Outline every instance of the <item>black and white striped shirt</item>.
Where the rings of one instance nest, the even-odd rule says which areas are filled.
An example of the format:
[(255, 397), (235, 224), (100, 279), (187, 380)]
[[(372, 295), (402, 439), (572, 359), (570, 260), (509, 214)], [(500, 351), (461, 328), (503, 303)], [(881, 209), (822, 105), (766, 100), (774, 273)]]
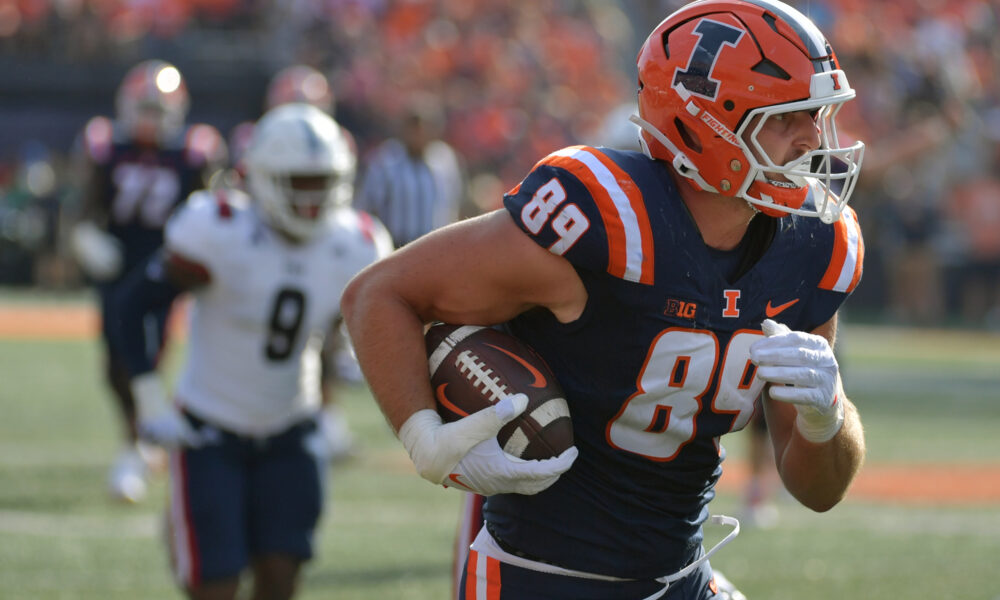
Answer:
[(379, 219), (391, 233), (395, 246), (400, 247), (433, 230), (456, 220), (463, 191), (462, 176), (453, 150), (443, 142), (437, 141), (428, 145), (421, 160), (410, 156), (400, 141), (392, 139), (382, 144), (373, 154), (354, 200), (355, 208), (366, 211)]

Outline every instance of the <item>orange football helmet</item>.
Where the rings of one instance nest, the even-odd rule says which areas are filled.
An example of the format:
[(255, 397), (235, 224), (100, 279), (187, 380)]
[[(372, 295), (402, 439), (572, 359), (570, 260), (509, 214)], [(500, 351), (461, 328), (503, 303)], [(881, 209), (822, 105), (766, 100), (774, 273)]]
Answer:
[(130, 69), (119, 86), (116, 96), (116, 110), (117, 120), (124, 125), (132, 136), (142, 142), (153, 144), (179, 132), (183, 128), (189, 107), (189, 94), (183, 77), (175, 66), (165, 61), (153, 59), (141, 62)]
[[(745, 199), (766, 214), (779, 217), (789, 213), (818, 217), (827, 222), (836, 221), (853, 191), (863, 158), (864, 144), (860, 142), (842, 148), (839, 143), (834, 119), (842, 104), (856, 96), (827, 41), (815, 25), (797, 10), (777, 0), (701, 0), (684, 6), (661, 22), (646, 40), (637, 57), (639, 80), (639, 116), (632, 119), (640, 126), (642, 143), (648, 156), (667, 161), (696, 188)], [(767, 117), (795, 111), (815, 112), (821, 147), (785, 164), (775, 164), (756, 138)], [(788, 181), (775, 180), (774, 173)], [(805, 203), (811, 192), (814, 201)]]

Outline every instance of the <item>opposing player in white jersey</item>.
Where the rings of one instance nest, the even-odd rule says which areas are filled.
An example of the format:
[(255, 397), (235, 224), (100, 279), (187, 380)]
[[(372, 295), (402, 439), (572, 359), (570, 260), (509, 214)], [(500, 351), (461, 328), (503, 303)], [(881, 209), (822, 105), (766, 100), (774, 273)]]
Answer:
[(167, 224), (164, 250), (130, 281), (118, 298), (119, 336), (126, 347), (144, 344), (144, 332), (138, 319), (145, 307), (168, 301), (186, 289), (193, 293), (187, 357), (171, 401), (154, 366), (138, 359), (128, 367), (138, 406), (141, 436), (172, 448), (169, 536), (175, 576), (193, 599), (235, 598), (242, 572), (251, 567), (257, 598), (288, 598), (293, 595), (301, 564), (312, 556), (312, 537), (323, 505), (322, 460), (316, 420), (320, 407), (319, 365), (322, 340), (339, 319), (341, 292), (352, 275), (391, 250), (391, 240), (379, 222), (349, 208), (356, 158), (337, 125), (325, 112), (305, 104), (288, 104), (270, 111), (258, 122), (247, 156), (249, 195), (238, 190), (197, 191)]

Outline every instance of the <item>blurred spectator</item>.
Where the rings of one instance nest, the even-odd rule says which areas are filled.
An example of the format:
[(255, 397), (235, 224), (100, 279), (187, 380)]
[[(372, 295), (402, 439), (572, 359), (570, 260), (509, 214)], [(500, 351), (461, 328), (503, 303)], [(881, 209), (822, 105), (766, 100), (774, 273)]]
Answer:
[(13, 165), (10, 185), (0, 185), (0, 284), (13, 285), (28, 285), (36, 282), (44, 285), (59, 286), (65, 279), (59, 268), (58, 224), (62, 191), (49, 148), (36, 140), (30, 140), (20, 146), (17, 163)]
[(410, 101), (399, 119), (399, 135), (384, 142), (374, 153), (370, 159), (354, 202), (355, 208), (365, 211), (380, 219), (388, 228), (396, 247), (400, 247), (433, 230), (456, 220), (465, 195), (463, 174), (457, 157), (451, 147), (439, 138), (443, 130), (444, 118), (436, 101), (432, 98), (420, 96)]
[[(958, 251), (959, 256), (946, 278), (950, 303), (966, 323), (983, 326), (993, 330), (1000, 330), (1000, 146), (1000, 136), (992, 140), (992, 146), (987, 153), (992, 159), (992, 167), (979, 176), (960, 183), (952, 190), (947, 202), (950, 224), (957, 229), (955, 239), (962, 241)], [(1000, 135), (1000, 123), (993, 123), (990, 130), (995, 135)]]

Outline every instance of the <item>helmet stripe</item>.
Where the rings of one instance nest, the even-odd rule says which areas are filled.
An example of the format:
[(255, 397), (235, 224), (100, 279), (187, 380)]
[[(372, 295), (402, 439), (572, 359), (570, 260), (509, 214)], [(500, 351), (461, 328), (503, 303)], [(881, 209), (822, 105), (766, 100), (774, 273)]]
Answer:
[(302, 119), (297, 122), (299, 122), (304, 132), (310, 155), (314, 157), (319, 153), (321, 147), (321, 143), (314, 129), (307, 120)]
[[(826, 38), (814, 23), (810, 19), (794, 8), (782, 2), (771, 0), (744, 0), (747, 2), (771, 12), (784, 21), (795, 31), (806, 48), (810, 58), (814, 60), (825, 58), (831, 56), (833, 52)], [(815, 65), (816, 71), (821, 72), (834, 68), (830, 62), (824, 61)]]

